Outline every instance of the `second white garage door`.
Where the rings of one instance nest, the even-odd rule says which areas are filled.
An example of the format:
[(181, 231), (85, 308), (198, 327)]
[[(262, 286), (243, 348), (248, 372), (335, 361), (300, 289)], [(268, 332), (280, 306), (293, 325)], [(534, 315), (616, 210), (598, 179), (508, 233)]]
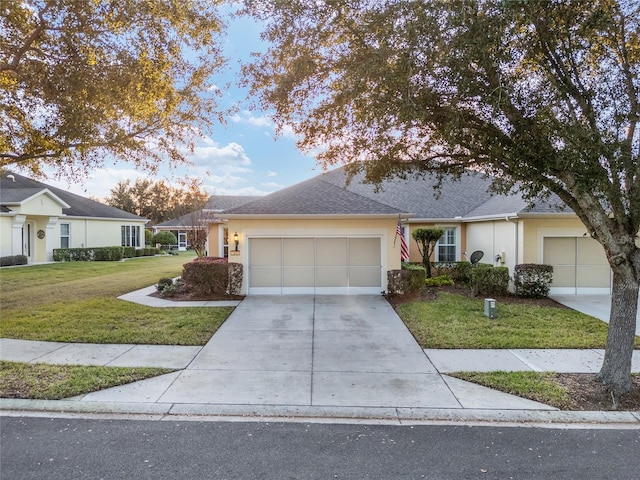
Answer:
[(380, 294), (382, 286), (381, 243), (380, 237), (327, 237), (305, 238), (296, 237), (292, 238), (249, 238), (249, 270), (248, 274), (249, 294), (282, 294), (305, 293), (330, 294)]
[(545, 237), (543, 245), (544, 253), (542, 262), (554, 266), (553, 281), (551, 285), (551, 292), (558, 294), (610, 294), (611, 271), (603, 248), (597, 241), (589, 237)]

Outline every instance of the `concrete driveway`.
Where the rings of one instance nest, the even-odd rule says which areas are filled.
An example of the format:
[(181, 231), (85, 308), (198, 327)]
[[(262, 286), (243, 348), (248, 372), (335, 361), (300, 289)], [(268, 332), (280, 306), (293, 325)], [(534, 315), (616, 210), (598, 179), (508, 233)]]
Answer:
[[(599, 319), (609, 324), (611, 302), (611, 295), (581, 295), (551, 295), (550, 298), (568, 307)], [(640, 335), (640, 310), (638, 310), (636, 320), (636, 335)]]
[(195, 405), (219, 410), (220, 406), (286, 406), (299, 412), (301, 408), (358, 409), (353, 415), (362, 415), (362, 408), (460, 409), (469, 408), (549, 410), (548, 406), (441, 375), (432, 364), (388, 302), (380, 296), (249, 296), (245, 298), (211, 339), (184, 370), (147, 380), (88, 394), (82, 398), (82, 402), (122, 402), (172, 405), (171, 411), (193, 411)]

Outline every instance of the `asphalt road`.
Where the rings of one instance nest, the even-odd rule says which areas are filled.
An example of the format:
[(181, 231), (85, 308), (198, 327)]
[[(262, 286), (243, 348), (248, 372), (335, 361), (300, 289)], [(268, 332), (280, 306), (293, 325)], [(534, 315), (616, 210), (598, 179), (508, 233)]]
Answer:
[(236, 423), (222, 422), (56, 419), (29, 417), (0, 417), (0, 478), (9, 480), (108, 479), (413, 479), (463, 480), (468, 479), (614, 479), (619, 480), (636, 479), (640, 470), (640, 430), (609, 430), (450, 426), (389, 426), (282, 423)]

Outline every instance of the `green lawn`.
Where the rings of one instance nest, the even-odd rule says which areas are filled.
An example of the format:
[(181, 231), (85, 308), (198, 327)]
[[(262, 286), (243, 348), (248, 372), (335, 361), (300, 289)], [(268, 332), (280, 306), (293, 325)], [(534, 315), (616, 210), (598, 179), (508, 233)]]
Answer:
[(1, 295), (0, 310), (4, 316), (6, 310), (31, 307), (35, 305), (41, 305), (99, 297), (115, 297), (156, 283), (162, 277), (175, 277), (181, 274), (183, 265), (196, 257), (192, 252), (181, 252), (180, 255), (171, 255), (130, 259), (120, 262), (63, 262), (22, 267), (0, 268), (0, 289)]
[[(467, 348), (493, 348), (497, 349), (516, 348), (604, 348), (608, 325), (594, 318), (567, 308), (558, 308), (516, 303), (498, 302), (498, 319), (490, 319), (484, 316), (484, 304), (482, 299), (441, 292), (436, 300), (414, 302), (399, 306), (397, 311), (422, 348), (462, 349)], [(640, 338), (636, 337), (636, 345), (640, 345)]]
[(566, 390), (554, 380), (554, 374), (547, 372), (508, 372), (498, 371), (496, 372), (458, 372), (451, 375), (457, 378), (482, 385), (491, 388), (539, 402), (564, 410), (572, 408), (572, 402)]
[(181, 274), (183, 264), (194, 258), (192, 253), (174, 256), (143, 257), (120, 262), (67, 262), (15, 268), (0, 269), (1, 310), (0, 337), (34, 340), (97, 343), (126, 343), (196, 345), (204, 345), (231, 312), (232, 308), (152, 308), (116, 299), (120, 295), (154, 284), (162, 277), (175, 277)]
[(168, 369), (88, 366), (30, 364), (0, 361), (0, 397), (5, 398), (39, 399), (54, 400), (67, 398), (148, 378), (170, 372)]

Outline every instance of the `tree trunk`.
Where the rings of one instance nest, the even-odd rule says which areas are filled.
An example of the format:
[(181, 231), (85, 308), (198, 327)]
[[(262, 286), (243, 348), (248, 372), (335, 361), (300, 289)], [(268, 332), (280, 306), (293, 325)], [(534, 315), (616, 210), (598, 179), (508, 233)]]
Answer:
[(612, 392), (615, 406), (621, 395), (630, 391), (632, 386), (631, 379), (631, 366), (635, 335), (639, 290), (640, 284), (634, 273), (634, 267), (626, 262), (613, 268), (613, 283), (610, 318), (603, 365), (596, 378)]

